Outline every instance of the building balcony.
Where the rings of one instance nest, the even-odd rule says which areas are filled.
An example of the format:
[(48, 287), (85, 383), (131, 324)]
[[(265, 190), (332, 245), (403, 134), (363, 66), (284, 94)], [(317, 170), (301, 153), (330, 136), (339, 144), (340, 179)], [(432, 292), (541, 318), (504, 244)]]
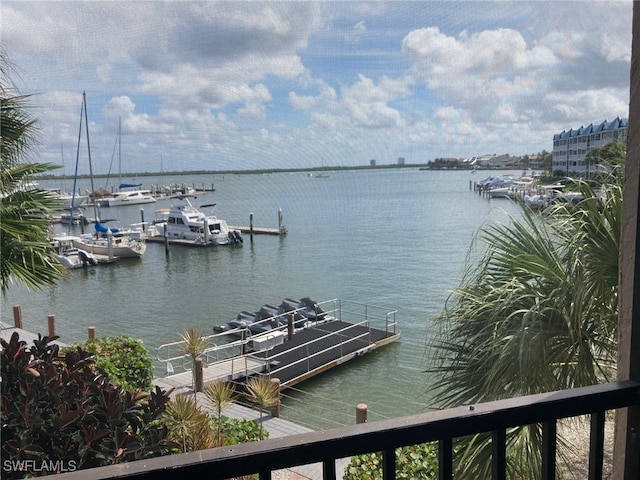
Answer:
[(333, 480), (341, 477), (336, 470), (336, 460), (364, 453), (383, 452), (383, 479), (390, 480), (396, 479), (394, 450), (399, 447), (437, 441), (439, 456), (439, 479), (452, 479), (454, 458), (452, 445), (455, 438), (485, 432), (491, 434), (493, 445), (492, 469), (495, 480), (506, 478), (506, 458), (507, 428), (540, 423), (543, 433), (542, 470), (544, 479), (556, 478), (557, 422), (562, 419), (586, 415), (590, 415), (590, 436), (583, 441), (589, 445), (589, 479), (603, 479), (604, 439), (605, 416), (607, 412), (625, 407), (640, 407), (640, 382), (624, 381), (461, 407), (457, 408), (269, 440), (162, 457), (57, 475), (56, 480), (85, 479), (89, 480), (116, 479), (194, 478), (223, 479), (258, 473), (260, 480), (270, 479), (273, 471), (320, 462), (323, 468), (323, 480)]

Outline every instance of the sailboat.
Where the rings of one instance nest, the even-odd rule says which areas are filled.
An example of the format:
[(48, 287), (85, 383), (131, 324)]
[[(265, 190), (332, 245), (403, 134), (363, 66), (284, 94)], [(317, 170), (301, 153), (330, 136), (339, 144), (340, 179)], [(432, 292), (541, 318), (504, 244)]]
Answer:
[[(142, 184), (119, 183), (118, 191), (107, 197), (103, 197), (97, 200), (99, 206), (103, 207), (107, 207), (153, 203), (156, 201), (149, 189), (141, 189)], [(119, 124), (117, 137), (118, 145), (119, 175), (120, 182), (121, 168), (121, 122), (119, 119)]]
[(310, 176), (314, 176), (316, 178), (327, 178), (330, 176), (324, 166), (324, 160), (322, 157), (322, 168), (320, 172), (321, 173), (318, 173), (310, 175)]
[[(97, 212), (97, 208), (94, 201), (95, 230), (95, 234), (90, 234), (74, 237), (73, 244), (75, 247), (96, 255), (106, 256), (110, 259), (118, 258), (137, 257), (141, 257), (146, 251), (145, 235), (141, 224), (138, 228), (122, 231), (116, 228), (109, 228), (100, 222)], [(95, 191), (93, 183), (93, 176), (87, 114), (86, 94), (83, 91), (83, 109), (81, 112), (80, 137), (82, 129), (82, 119), (84, 114), (89, 163), (91, 186), (92, 191)], [(78, 150), (80, 146), (80, 142), (78, 142)]]

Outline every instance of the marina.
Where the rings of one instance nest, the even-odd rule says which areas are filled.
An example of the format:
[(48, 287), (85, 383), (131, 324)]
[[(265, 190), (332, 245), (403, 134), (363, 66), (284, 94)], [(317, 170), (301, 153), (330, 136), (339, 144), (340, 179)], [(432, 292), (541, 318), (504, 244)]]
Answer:
[[(279, 302), (285, 297), (300, 298), (309, 295), (319, 301), (332, 298), (396, 308), (402, 338), (347, 362), (343, 368), (332, 368), (329, 375), (317, 375), (289, 389), (282, 406), (283, 418), (317, 429), (353, 422), (353, 405), (366, 401), (371, 419), (421, 412), (429, 405), (428, 346), (434, 328), (429, 318), (443, 307), (450, 291), (456, 287), (472, 239), (479, 226), (493, 218), (504, 220), (505, 212), (517, 215), (518, 207), (510, 201), (480, 201), (467, 187), (477, 177), (469, 171), (435, 171), (416, 176), (417, 169), (408, 169), (334, 172), (322, 181), (307, 177), (305, 173), (282, 173), (267, 175), (175, 176), (170, 181), (189, 185), (215, 182), (216, 191), (200, 194), (197, 205), (216, 203), (216, 214), (230, 225), (249, 225), (252, 212), (254, 225), (277, 225), (279, 208), (284, 214), (289, 232), (285, 235), (255, 235), (253, 243), (245, 233), (243, 247), (201, 248), (173, 248), (166, 256), (163, 244), (146, 240), (146, 252), (141, 258), (124, 258), (104, 267), (75, 269), (54, 287), (34, 292), (12, 285), (0, 304), (3, 322), (11, 318), (12, 305), (22, 305), (26, 329), (41, 333), (49, 315), (55, 314), (60, 337), (71, 343), (85, 341), (89, 327), (95, 327), (98, 336), (126, 335), (141, 340), (154, 356), (158, 346), (179, 340), (179, 333), (193, 325), (210, 334), (214, 326), (226, 323), (241, 311)], [(157, 205), (110, 208), (108, 216), (119, 219), (106, 225), (125, 228), (141, 220), (141, 209), (152, 219), (156, 208), (169, 208), (170, 199), (158, 199)], [(40, 181), (41, 186), (72, 189), (59, 180)], [(155, 361), (156, 377), (166, 377), (166, 363)], [(173, 362), (175, 373), (183, 373), (181, 362)], [(149, 177), (144, 184), (161, 183), (161, 178)], [(84, 191), (89, 182), (83, 178), (76, 187)], [(70, 234), (77, 234), (83, 226), (72, 226)], [(56, 229), (67, 231), (69, 226), (55, 225)]]

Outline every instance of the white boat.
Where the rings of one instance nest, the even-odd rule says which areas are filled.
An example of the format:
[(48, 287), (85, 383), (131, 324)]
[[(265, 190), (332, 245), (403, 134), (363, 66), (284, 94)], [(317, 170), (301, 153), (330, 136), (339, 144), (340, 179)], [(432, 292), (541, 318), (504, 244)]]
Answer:
[(97, 200), (97, 204), (102, 207), (108, 207), (143, 204), (152, 203), (156, 202), (156, 198), (152, 195), (151, 190), (139, 189), (130, 189), (131, 185), (121, 184), (120, 186), (120, 190), (108, 197), (104, 197)]
[(497, 188), (492, 188), (488, 190), (488, 194), (490, 198), (511, 198), (512, 196), (512, 191), (511, 187), (495, 187)]
[(88, 225), (89, 223), (93, 223), (94, 220), (89, 218), (85, 216), (83, 209), (76, 207), (73, 211), (73, 215), (71, 209), (68, 210), (60, 214), (60, 223), (67, 225), (82, 225), (80, 224)]
[[(109, 207), (153, 203), (156, 201), (150, 189), (141, 189), (142, 184), (135, 184), (119, 183), (118, 191), (109, 196), (97, 200), (97, 204), (102, 207)], [(121, 124), (119, 121), (119, 126), (117, 136), (119, 170), (119, 175), (121, 175)]]
[(96, 234), (88, 234), (73, 238), (73, 243), (76, 248), (82, 249), (94, 254), (106, 256), (111, 259), (116, 258), (131, 258), (140, 257), (145, 253), (146, 249), (145, 234), (141, 228), (131, 229), (126, 231), (122, 231), (116, 228), (109, 228), (97, 221), (95, 222)]
[(97, 257), (89, 252), (75, 247), (73, 239), (78, 237), (64, 235), (60, 235), (51, 238), (52, 254), (59, 262), (69, 269), (74, 269), (97, 265), (99, 261)]
[[(149, 228), (149, 237), (160, 238), (165, 237), (169, 240), (180, 241), (181, 244), (206, 245), (221, 245), (242, 243), (241, 232), (230, 230), (225, 220), (219, 218), (213, 214), (207, 215), (192, 205), (188, 197), (197, 198), (192, 195), (180, 195), (172, 198), (182, 200), (181, 204), (173, 204), (169, 210), (164, 212), (163, 218), (158, 219)], [(200, 206), (201, 208), (214, 207), (214, 204)]]

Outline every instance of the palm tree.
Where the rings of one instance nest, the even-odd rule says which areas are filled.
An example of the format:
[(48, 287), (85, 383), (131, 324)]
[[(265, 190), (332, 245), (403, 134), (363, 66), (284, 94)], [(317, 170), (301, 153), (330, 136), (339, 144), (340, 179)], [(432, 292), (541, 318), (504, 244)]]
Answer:
[[(624, 166), (624, 160), (626, 157), (626, 143), (619, 141), (612, 141), (601, 147), (593, 149), (588, 151), (585, 157), (585, 163), (587, 167), (587, 178), (588, 176), (588, 168), (591, 164), (595, 166), (594, 176), (597, 180), (600, 177), (605, 177), (598, 180), (602, 181), (611, 181), (613, 177), (620, 178), (620, 172), (614, 172), (611, 178), (611, 170), (618, 169)], [(600, 172), (597, 170), (600, 166)]]
[[(511, 218), (509, 225), (488, 225), (481, 230), (478, 240), (482, 248), (478, 262), (469, 264), (459, 288), (454, 291), (437, 319), (441, 328), (435, 343), (436, 402), (448, 407), (595, 384), (612, 376), (617, 348), (617, 281), (622, 188), (620, 181), (602, 186), (600, 196), (585, 182), (576, 183), (585, 198), (578, 206), (560, 205), (539, 217), (523, 207), (521, 219)], [(509, 477), (537, 478), (540, 474), (541, 431), (536, 425), (509, 431)], [(490, 443), (485, 436), (464, 441), (458, 461), (463, 474), (471, 478), (485, 478), (490, 469)]]
[(221, 431), (222, 415), (222, 411), (235, 400), (235, 390), (231, 382), (219, 381), (208, 384), (204, 389), (204, 393), (207, 399), (211, 402), (216, 414), (217, 422), (217, 437), (218, 445), (222, 445)]
[(0, 199), (0, 219), (0, 249), (2, 261), (0, 265), (0, 289), (4, 294), (14, 281), (22, 282), (27, 288), (37, 289), (54, 283), (66, 274), (66, 270), (50, 253), (50, 245), (48, 241), (51, 231), (51, 225), (48, 219), (49, 214), (54, 210), (62, 207), (61, 203), (52, 193), (29, 186), (34, 175), (50, 171), (58, 167), (53, 165), (40, 163), (30, 163), (25, 161), (30, 151), (34, 148), (36, 140), (36, 131), (35, 120), (28, 116), (27, 96), (17, 94), (9, 77), (11, 67), (3, 50), (0, 47)]
[(279, 403), (280, 395), (279, 384), (271, 381), (267, 376), (259, 376), (257, 377), (253, 377), (248, 380), (246, 385), (247, 395), (250, 401), (258, 405), (260, 413), (260, 432), (259, 436), (262, 441), (263, 435), (263, 409), (275, 406)]
[(188, 327), (184, 333), (180, 334), (183, 343), (181, 344), (180, 349), (182, 354), (190, 356), (192, 361), (192, 387), (195, 394), (196, 390), (196, 383), (195, 379), (196, 371), (196, 361), (204, 352), (208, 346), (208, 340), (204, 338), (201, 330), (197, 327)]

